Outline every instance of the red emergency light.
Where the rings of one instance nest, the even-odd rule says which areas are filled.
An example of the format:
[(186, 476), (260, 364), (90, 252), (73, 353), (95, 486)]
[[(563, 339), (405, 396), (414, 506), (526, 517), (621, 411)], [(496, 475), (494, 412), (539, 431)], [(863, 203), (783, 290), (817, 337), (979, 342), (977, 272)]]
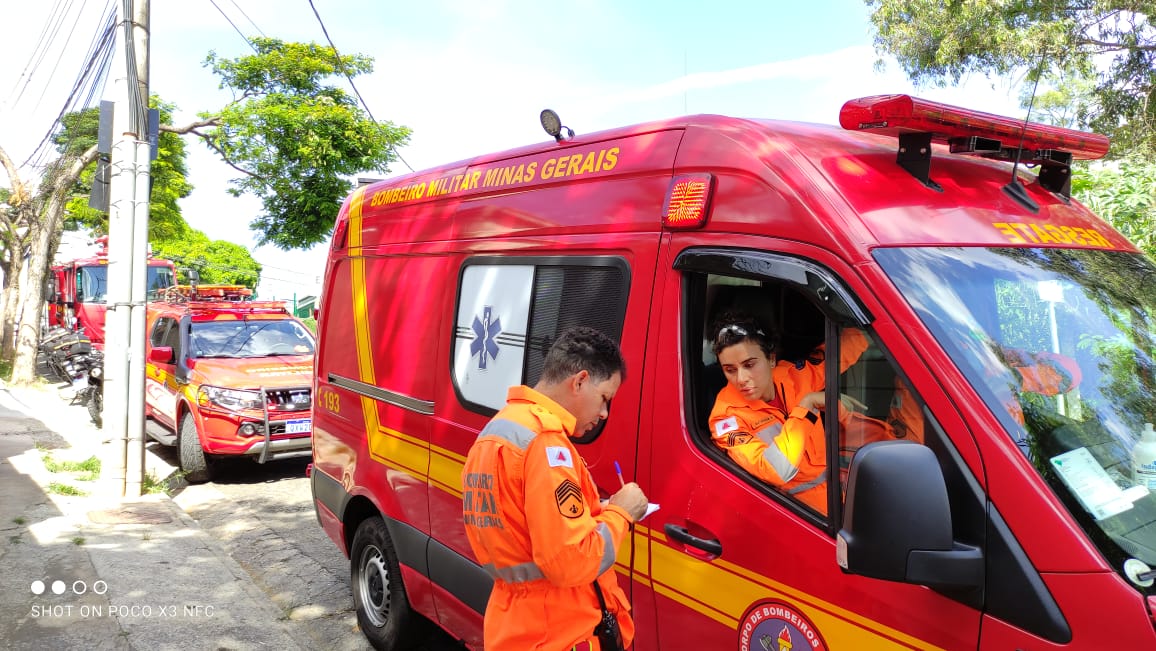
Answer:
[(712, 188), (712, 176), (708, 174), (688, 174), (675, 177), (669, 187), (663, 213), (663, 223), (668, 229), (688, 229), (703, 226), (706, 222)]
[[(949, 144), (957, 151), (971, 151), (981, 153), (992, 150), (976, 149), (968, 150), (962, 140), (977, 138), (995, 140), (1006, 150), (1027, 150), (1037, 152), (1057, 151), (1069, 153), (1073, 158), (1085, 160), (1102, 158), (1108, 151), (1111, 141), (1102, 135), (1029, 122), (916, 98), (906, 95), (881, 95), (850, 100), (844, 104), (840, 112), (840, 125), (847, 130), (861, 130), (890, 135), (909, 133), (931, 133), (933, 141)], [(1030, 162), (1030, 158), (1023, 158), (1022, 162)]]

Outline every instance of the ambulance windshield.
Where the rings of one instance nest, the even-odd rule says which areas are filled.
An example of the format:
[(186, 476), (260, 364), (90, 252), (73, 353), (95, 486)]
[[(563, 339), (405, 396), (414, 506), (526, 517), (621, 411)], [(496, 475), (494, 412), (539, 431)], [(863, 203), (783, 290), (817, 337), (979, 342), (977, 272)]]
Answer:
[[(1118, 571), (1129, 558), (1156, 567), (1156, 443), (1138, 445), (1146, 423), (1156, 423), (1156, 267), (1142, 255), (1091, 249), (967, 248), (889, 248), (876, 250), (874, 256), (1003, 425), (1007, 433)], [(1129, 567), (1145, 568), (1132, 560)]]

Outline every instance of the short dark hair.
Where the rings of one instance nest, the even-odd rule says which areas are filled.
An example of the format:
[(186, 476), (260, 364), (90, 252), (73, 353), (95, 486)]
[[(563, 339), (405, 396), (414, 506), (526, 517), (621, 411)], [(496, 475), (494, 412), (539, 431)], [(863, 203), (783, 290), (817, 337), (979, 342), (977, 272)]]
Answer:
[(737, 310), (728, 310), (719, 315), (715, 320), (710, 329), (712, 350), (716, 356), (724, 349), (746, 340), (756, 343), (768, 357), (776, 352), (778, 344), (778, 333), (767, 326), (762, 324), (753, 316), (745, 311)]
[(619, 373), (624, 381), (626, 376), (625, 362), (618, 344), (610, 337), (595, 329), (582, 326), (568, 328), (554, 342), (547, 353), (544, 362), (540, 380), (550, 384), (560, 382), (585, 369), (595, 382), (602, 382), (611, 378), (615, 373)]

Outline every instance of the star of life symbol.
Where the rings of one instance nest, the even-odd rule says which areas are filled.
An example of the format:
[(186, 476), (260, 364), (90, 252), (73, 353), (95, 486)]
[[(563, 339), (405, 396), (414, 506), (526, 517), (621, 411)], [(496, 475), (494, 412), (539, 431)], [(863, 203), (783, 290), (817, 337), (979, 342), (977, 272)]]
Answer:
[(496, 359), (500, 349), (495, 339), (501, 331), (500, 317), (492, 319), (492, 306), (485, 306), (481, 320), (476, 315), (472, 327), (476, 337), (470, 345), (470, 356), (479, 355), (479, 369), (483, 370), (487, 369), (487, 356), (492, 359)]

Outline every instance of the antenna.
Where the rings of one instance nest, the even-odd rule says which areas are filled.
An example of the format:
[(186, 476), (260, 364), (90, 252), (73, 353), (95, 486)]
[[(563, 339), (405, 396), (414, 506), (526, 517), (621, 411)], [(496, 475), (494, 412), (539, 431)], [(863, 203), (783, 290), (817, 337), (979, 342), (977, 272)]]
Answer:
[(1033, 108), (1040, 78), (1042, 77), (1045, 57), (1041, 54), (1041, 60), (1037, 70), (1029, 105), (1021, 129), (1020, 142), (1017, 147), (1012, 169), (1010, 182), (1003, 187), (1004, 192), (1016, 201), (1032, 212), (1039, 212), (1039, 206), (1029, 195), (1025, 187), (1017, 178), (1017, 170), (1022, 155), (1025, 132), (1030, 119), (1030, 115)]

